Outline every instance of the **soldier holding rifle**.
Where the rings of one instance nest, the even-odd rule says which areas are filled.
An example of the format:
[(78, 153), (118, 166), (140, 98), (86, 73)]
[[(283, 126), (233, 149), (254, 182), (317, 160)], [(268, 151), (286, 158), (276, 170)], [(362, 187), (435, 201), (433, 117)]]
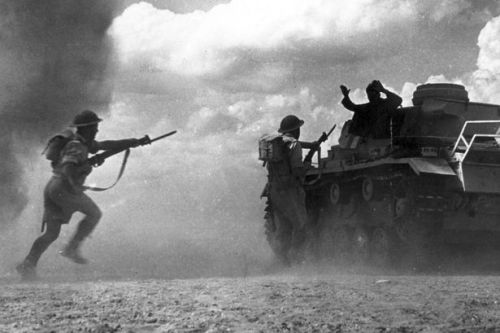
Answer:
[[(36, 267), (39, 259), (45, 250), (58, 238), (62, 225), (68, 223), (75, 212), (80, 212), (85, 215), (79, 223), (76, 232), (69, 242), (63, 249), (60, 254), (78, 264), (84, 264), (88, 262), (80, 253), (81, 244), (92, 232), (102, 216), (102, 212), (97, 205), (84, 191), (90, 189), (84, 185), (86, 179), (92, 170), (92, 165), (101, 165), (106, 157), (120, 151), (130, 148), (152, 143), (148, 136), (138, 139), (133, 138), (121, 140), (99, 141), (95, 140), (98, 129), (98, 125), (102, 120), (92, 111), (86, 110), (76, 115), (71, 126), (74, 130), (66, 130), (50, 140), (44, 153), (52, 163), (53, 175), (47, 184), (44, 191), (44, 207), (42, 231), (46, 225), (45, 232), (34, 241), (30, 251), (22, 263), (15, 268), (24, 279), (31, 279), (36, 277)], [(93, 160), (89, 160), (89, 154), (93, 154), (103, 150), (108, 156), (96, 155)]]
[[(305, 174), (311, 163), (312, 158), (322, 142), (326, 140), (333, 130), (335, 125), (328, 134), (324, 133), (317, 142), (299, 142), (300, 128), (305, 122), (294, 115), (288, 115), (282, 119), (278, 130), (282, 153), (280, 158), (267, 159), (266, 163), (268, 171), (268, 183), (263, 194), (269, 198), (272, 208), (272, 212), (275, 230), (275, 236), (278, 246), (275, 251), (279, 259), (288, 266), (291, 260), (301, 260), (300, 250), (304, 242), (309, 220), (306, 208), (304, 185)], [(311, 150), (303, 161), (302, 148)], [(269, 136), (269, 140), (275, 140), (273, 136)]]

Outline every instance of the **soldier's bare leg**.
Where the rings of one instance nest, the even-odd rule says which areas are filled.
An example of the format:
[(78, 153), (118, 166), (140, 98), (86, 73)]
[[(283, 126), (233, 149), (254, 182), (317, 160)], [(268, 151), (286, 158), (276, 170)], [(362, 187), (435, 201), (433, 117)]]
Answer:
[(75, 234), (61, 253), (63, 256), (67, 257), (76, 263), (82, 264), (86, 264), (87, 260), (80, 255), (79, 248), (81, 244), (92, 232), (102, 216), (102, 212), (92, 199), (86, 195), (82, 195), (75, 204), (75, 211), (78, 211), (84, 214), (85, 216), (79, 223)]
[(22, 263), (17, 266), (16, 269), (22, 277), (27, 279), (31, 278), (35, 278), (35, 269), (39, 260), (41, 256), (47, 249), (58, 237), (60, 233), (61, 228), (61, 224), (57, 221), (51, 221), (47, 223), (45, 232), (39, 237), (35, 240), (33, 244), (29, 253)]

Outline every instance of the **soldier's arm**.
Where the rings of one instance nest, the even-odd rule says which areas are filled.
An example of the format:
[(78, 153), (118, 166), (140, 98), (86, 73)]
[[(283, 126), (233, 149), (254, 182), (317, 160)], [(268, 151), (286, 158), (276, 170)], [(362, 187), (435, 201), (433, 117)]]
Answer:
[(111, 150), (123, 150), (128, 148), (132, 148), (138, 146), (140, 143), (140, 139), (131, 138), (129, 139), (118, 140), (96, 141), (94, 142), (94, 146), (91, 152), (102, 150), (106, 151)]
[(82, 166), (86, 167), (91, 168), (90, 165), (85, 165), (86, 161), (86, 153), (85, 149), (81, 143), (77, 141), (71, 141), (65, 146), (64, 151), (61, 158), (62, 172), (65, 176), (69, 183), (74, 193), (81, 193), (84, 189), (83, 184), (79, 184), (77, 180), (79, 173), (81, 170)]
[(367, 112), (368, 110), (367, 104), (361, 104), (359, 105), (352, 102), (349, 96), (350, 90), (345, 85), (341, 85), (340, 88), (343, 96), (344, 96), (341, 102), (344, 107), (349, 110), (353, 112)]
[(318, 146), (319, 145), (318, 142), (315, 141), (313, 142), (300, 141), (302, 148), (307, 149), (316, 149)]
[(396, 109), (402, 102), (402, 98), (398, 95), (384, 88), (382, 91), (386, 96), (386, 100), (388, 104), (388, 106), (392, 109)]
[(401, 97), (385, 88), (380, 81), (376, 80), (374, 80), (372, 84), (374, 85), (374, 89), (379, 92), (384, 93), (386, 96), (386, 105), (392, 110), (397, 108), (402, 103), (402, 99)]
[(367, 112), (368, 110), (368, 104), (356, 104), (352, 102), (349, 96), (345, 96), (342, 100), (341, 102), (344, 107), (348, 110), (352, 111), (353, 112)]
[(66, 177), (71, 187), (73, 193), (79, 193), (83, 192), (86, 188), (82, 185), (84, 184), (79, 184), (77, 180), (77, 176), (80, 168), (75, 164), (71, 163), (65, 163), (62, 168), (62, 172)]

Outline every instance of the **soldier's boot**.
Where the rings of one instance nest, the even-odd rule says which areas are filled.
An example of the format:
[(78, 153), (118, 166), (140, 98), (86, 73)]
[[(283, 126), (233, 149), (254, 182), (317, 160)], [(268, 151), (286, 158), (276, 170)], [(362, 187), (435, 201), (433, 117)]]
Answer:
[(36, 266), (29, 261), (28, 260), (24, 260), (24, 261), (20, 263), (16, 266), (16, 270), (21, 277), (22, 281), (33, 281), (37, 279), (38, 279), (36, 272)]
[(79, 242), (72, 241), (60, 251), (59, 254), (69, 259), (75, 263), (80, 264), (87, 264), (88, 262), (89, 261), (80, 254), (79, 246)]

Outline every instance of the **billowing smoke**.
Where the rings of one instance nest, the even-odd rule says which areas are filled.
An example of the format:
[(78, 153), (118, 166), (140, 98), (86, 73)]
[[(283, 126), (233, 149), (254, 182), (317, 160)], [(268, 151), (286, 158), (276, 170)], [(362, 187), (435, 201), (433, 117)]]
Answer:
[(0, 226), (11, 224), (27, 204), (26, 185), (23, 179), (23, 169), (19, 157), (24, 154), (38, 154), (50, 134), (70, 122), (74, 114), (84, 108), (90, 108), (99, 112), (106, 111), (111, 94), (110, 71), (108, 63), (112, 46), (105, 33), (113, 18), (114, 1), (46, 0), (42, 1), (24, 0), (0, 0), (0, 71), (2, 75), (0, 82), (0, 183)]

